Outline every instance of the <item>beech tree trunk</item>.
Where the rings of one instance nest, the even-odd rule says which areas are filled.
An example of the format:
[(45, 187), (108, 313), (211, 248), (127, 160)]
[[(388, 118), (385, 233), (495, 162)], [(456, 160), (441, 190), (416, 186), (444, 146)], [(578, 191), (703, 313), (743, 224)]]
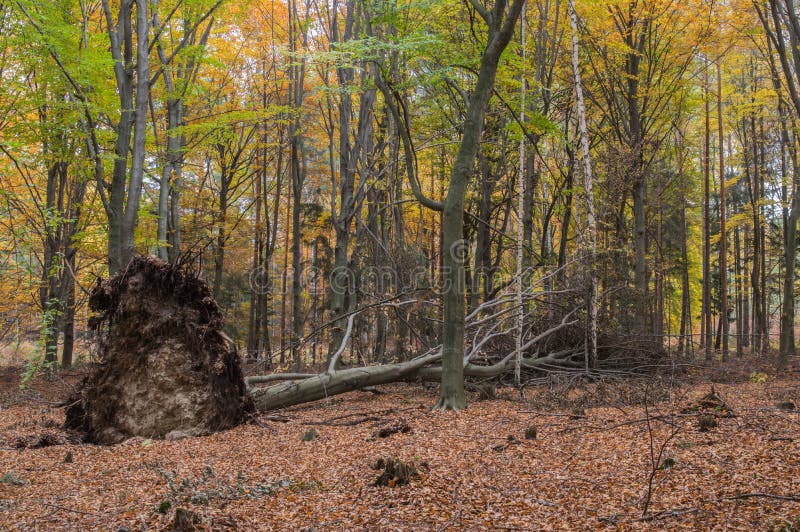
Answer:
[(463, 370), (465, 299), (465, 266), (468, 255), (466, 244), (463, 240), (463, 213), (465, 193), (472, 174), (475, 159), (484, 124), (485, 108), (492, 94), (499, 60), (510, 40), (517, 20), (524, 4), (524, 0), (514, 0), (506, 17), (505, 0), (497, 0), (491, 13), (486, 13), (484, 18), (489, 28), (489, 40), (483, 55), (476, 85), (470, 99), (463, 130), (463, 136), (450, 177), (450, 182), (443, 206), (442, 227), (444, 295), (442, 365), (442, 377), (439, 400), (436, 405), (437, 410), (460, 410), (466, 407)]
[(717, 65), (717, 103), (719, 164), (720, 186), (719, 192), (720, 196), (720, 238), (719, 257), (720, 279), (720, 318), (722, 325), (722, 357), (725, 361), (729, 353), (729, 331), (727, 289), (727, 247), (726, 212), (725, 166), (722, 103), (722, 76), (721, 65), (718, 60)]
[(710, 241), (710, 109), (708, 83), (708, 72), (707, 67), (704, 71), (704, 83), (703, 87), (704, 99), (704, 135), (703, 180), (704, 199), (703, 208), (703, 263), (702, 310), (701, 317), (702, 323), (701, 344), (705, 351), (706, 360), (711, 360), (712, 339), (711, 306)]
[[(788, 174), (785, 161), (784, 149), (788, 149), (791, 155), (792, 165), (792, 187), (791, 207), (784, 217), (784, 262), (783, 303), (781, 311), (780, 345), (777, 364), (780, 369), (786, 364), (788, 357), (795, 354), (794, 321), (795, 308), (794, 301), (794, 286), (797, 249), (797, 224), (800, 217), (800, 176), (798, 172), (795, 142), (789, 142), (786, 124), (786, 115), (783, 104), (783, 87), (773, 60), (772, 47), (775, 49), (788, 91), (788, 98), (795, 108), (795, 112), (800, 113), (800, 55), (797, 48), (800, 43), (800, 21), (795, 0), (769, 0), (768, 5), (763, 7), (761, 3), (754, 3), (756, 10), (768, 37), (770, 66), (772, 71), (773, 85), (779, 95), (779, 110), (781, 117), (781, 133), (783, 178)], [(759, 312), (765, 337), (760, 346), (763, 352), (768, 345), (767, 326), (766, 295), (762, 284), (761, 292), (764, 299), (764, 308)], [(761, 263), (762, 283), (766, 274), (763, 262)], [(762, 248), (762, 260), (765, 253)], [(761, 240), (763, 245), (764, 239), (762, 235)]]
[[(110, 273), (114, 274), (128, 263), (133, 254), (134, 244), (134, 232), (137, 224), (139, 203), (143, 179), (147, 114), (150, 92), (149, 41), (149, 21), (147, 0), (120, 0), (116, 22), (113, 16), (109, 0), (102, 0), (102, 4), (114, 67), (116, 85), (121, 111), (119, 121), (113, 125), (116, 136), (114, 165), (106, 212), (108, 219), (108, 264)], [(133, 57), (134, 29), (132, 21), (134, 3), (136, 7), (136, 62)], [(130, 160), (130, 173), (127, 167)]]
[(741, 264), (741, 239), (739, 226), (734, 229), (734, 269), (736, 297), (736, 353), (738, 357), (743, 355), (744, 340), (745, 332), (744, 334), (745, 321), (743, 289), (743, 284), (742, 280), (743, 274)]
[(676, 128), (678, 157), (679, 198), (680, 206), (680, 249), (681, 257), (680, 261), (681, 279), (681, 311), (678, 350), (679, 355), (692, 350), (691, 296), (690, 292), (689, 269), (689, 261), (687, 241), (686, 196), (686, 177), (684, 173), (684, 133)]
[[(305, 96), (304, 84), (305, 76), (305, 59), (300, 59), (289, 66), (289, 101), (296, 114), (289, 123), (289, 132), (290, 152), (289, 167), (292, 192), (292, 242), (291, 246), (292, 266), (292, 336), (291, 340), (293, 363), (296, 369), (301, 365), (301, 353), (299, 347), (299, 339), (303, 336), (304, 320), (302, 305), (302, 282), (301, 232), (302, 192), (305, 180), (305, 165), (303, 160), (303, 139), (300, 120), (301, 110)], [(289, 0), (290, 17), (289, 30), (290, 51), (293, 55), (297, 50), (298, 42), (302, 42), (304, 49), (307, 44), (307, 26), (300, 21), (296, 0)]]

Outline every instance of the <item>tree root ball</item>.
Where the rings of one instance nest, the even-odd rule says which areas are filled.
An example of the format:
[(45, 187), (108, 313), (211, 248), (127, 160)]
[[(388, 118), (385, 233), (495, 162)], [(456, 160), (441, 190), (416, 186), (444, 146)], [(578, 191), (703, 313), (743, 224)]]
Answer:
[(235, 426), (243, 422), (255, 408), (247, 392), (239, 357), (233, 343), (222, 331), (223, 320), (221, 310), (212, 297), (208, 285), (194, 273), (153, 257), (136, 256), (124, 269), (108, 280), (98, 280), (88, 303), (95, 314), (89, 325), (96, 332), (99, 363), (69, 403), (66, 414), (65, 428), (80, 431), (88, 443), (113, 444), (134, 436), (171, 439), (207, 434)]

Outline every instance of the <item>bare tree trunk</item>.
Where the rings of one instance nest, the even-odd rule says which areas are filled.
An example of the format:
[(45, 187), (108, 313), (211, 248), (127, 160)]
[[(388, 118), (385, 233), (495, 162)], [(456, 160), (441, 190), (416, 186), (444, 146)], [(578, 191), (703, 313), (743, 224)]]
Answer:
[[(492, 203), (491, 197), (494, 190), (496, 181), (486, 155), (478, 153), (480, 177), (480, 196), (478, 214), (478, 220), (476, 220), (475, 250), (473, 259), (472, 274), (472, 280), (470, 290), (470, 308), (476, 308), (480, 301), (482, 280), (490, 275), (488, 266), (491, 252), (490, 247), (491, 243), (489, 228)], [(486, 297), (486, 291), (483, 296)]]
[[(289, 163), (293, 197), (292, 208), (292, 341), (292, 358), (294, 367), (298, 370), (302, 362), (299, 341), (303, 334), (304, 320), (302, 305), (302, 283), (301, 230), (302, 192), (305, 180), (305, 165), (303, 160), (303, 141), (299, 116), (304, 100), (305, 60), (301, 58), (293, 61), (289, 68), (290, 104), (297, 115), (291, 119), (289, 127), (290, 157)], [(298, 51), (298, 41), (305, 48), (307, 44), (307, 30), (300, 20), (298, 13), (297, 0), (290, 0), (289, 6), (290, 52), (295, 55)]]
[(134, 253), (134, 235), (138, 219), (138, 212), (143, 182), (147, 127), (147, 113), (150, 95), (149, 41), (149, 31), (148, 0), (136, 0), (136, 17), (137, 52), (136, 63), (136, 86), (133, 140), (131, 158), (131, 165), (122, 230), (123, 244), (122, 243), (123, 263), (127, 263)]
[(292, 359), (295, 369), (299, 369), (301, 362), (301, 355), (299, 341), (303, 335), (304, 323), (302, 304), (302, 286), (301, 282), (302, 276), (301, 239), (301, 213), (302, 207), (301, 198), (304, 179), (304, 174), (301, 169), (300, 154), (300, 146), (301, 140), (297, 137), (299, 133), (296, 126), (290, 134), (291, 138), (290, 157), (292, 190), (293, 194), (292, 211), (292, 243), (291, 247), (292, 265), (292, 335), (291, 339), (292, 353)]
[[(798, 219), (800, 215), (800, 175), (798, 168), (795, 142), (789, 142), (786, 124), (786, 114), (784, 110), (782, 84), (774, 63), (773, 46), (777, 53), (789, 98), (796, 112), (800, 113), (800, 82), (798, 70), (800, 66), (800, 55), (797, 50), (800, 43), (800, 21), (795, 0), (771, 0), (762, 8), (761, 2), (754, 5), (768, 37), (770, 63), (773, 85), (779, 96), (779, 111), (781, 115), (781, 134), (783, 173), (782, 178), (786, 179), (787, 171), (785, 161), (784, 150), (788, 148), (791, 154), (792, 164), (792, 192), (791, 207), (788, 214), (784, 216), (785, 245), (784, 256), (783, 305), (781, 312), (780, 346), (777, 364), (781, 368), (786, 364), (788, 357), (795, 354), (794, 321), (794, 285), (797, 248), (796, 236)], [(763, 321), (767, 321), (765, 284), (766, 270), (764, 262), (764, 250), (762, 250), (762, 296), (764, 300), (764, 308), (761, 312)], [(762, 351), (767, 351), (769, 335), (761, 346)], [(764, 334), (768, 334), (768, 325), (763, 323)], [(763, 235), (760, 240), (765, 245)]]
[(734, 230), (734, 261), (735, 265), (734, 269), (736, 297), (736, 354), (741, 357), (743, 355), (744, 339), (745, 334), (744, 329), (746, 321), (744, 310), (743, 283), (742, 279), (743, 275), (741, 264), (741, 239), (738, 225)]
[[(327, 372), (319, 374), (275, 374), (247, 378), (248, 385), (289, 381), (253, 390), (251, 394), (258, 409), (263, 411), (287, 407), (333, 396), (339, 394), (392, 382), (421, 380), (428, 381), (440, 380), (445, 369), (441, 365), (437, 365), (442, 359), (441, 351), (434, 351), (402, 363), (363, 367)], [(523, 358), (522, 365), (527, 368), (540, 369), (556, 366), (573, 369), (581, 367), (571, 359), (575, 353), (570, 351), (553, 353), (539, 358), (530, 357)], [(484, 366), (475, 365), (468, 363), (463, 366), (464, 375), (480, 378), (491, 378), (513, 371), (514, 365), (513, 352), (495, 364)]]
[(689, 261), (687, 241), (688, 237), (688, 229), (686, 215), (686, 177), (684, 173), (684, 133), (676, 129), (677, 135), (678, 165), (680, 216), (681, 287), (681, 313), (679, 335), (678, 353), (682, 355), (691, 350), (692, 343), (691, 302), (689, 272)]
[[(264, 183), (262, 187), (265, 229), (263, 237), (263, 246), (264, 250), (261, 255), (261, 263), (260, 267), (264, 272), (265, 277), (263, 282), (265, 289), (261, 302), (261, 337), (260, 348), (267, 357), (266, 364), (271, 367), (273, 361), (272, 355), (274, 331), (271, 326), (271, 319), (273, 305), (272, 270), (272, 261), (277, 244), (277, 234), (279, 223), (283, 176), (283, 162), (284, 158), (283, 143), (283, 129), (278, 132), (279, 145), (276, 159), (275, 174), (275, 190), (272, 207), (271, 220), (267, 208), (269, 192), (266, 183), (267, 168), (263, 167), (264, 177)], [(284, 258), (283, 289), (285, 295), (285, 285), (286, 279)], [(266, 162), (267, 150), (266, 144), (263, 149), (263, 157)], [(282, 341), (283, 335), (281, 331), (280, 336)], [(286, 226), (288, 228), (288, 218)]]
[(73, 287), (71, 299), (67, 299), (64, 313), (63, 336), (61, 367), (68, 368), (72, 366), (74, 353), (75, 327), (74, 319), (75, 317), (75, 308), (74, 289)]
[(664, 209), (662, 196), (663, 192), (663, 168), (660, 168), (657, 175), (656, 194), (657, 199), (656, 204), (657, 218), (656, 223), (656, 242), (654, 256), (654, 305), (655, 305), (652, 330), (654, 335), (654, 344), (659, 349), (664, 347), (664, 323), (665, 318), (664, 303), (664, 277), (663, 236), (663, 227)]
[(506, 1), (496, 0), (491, 13), (482, 8), (481, 14), (488, 27), (488, 40), (482, 59), (475, 88), (470, 98), (463, 130), (463, 135), (450, 178), (450, 182), (443, 206), (442, 226), (445, 284), (442, 341), (442, 375), (440, 397), (435, 408), (445, 410), (460, 410), (466, 407), (466, 397), (464, 391), (464, 371), (462, 359), (464, 350), (465, 282), (465, 262), (468, 255), (463, 239), (463, 216), (464, 198), (471, 174), (483, 129), (485, 108), (492, 94), (500, 56), (510, 41), (525, 0), (514, 0), (506, 15)]
[(750, 124), (751, 128), (751, 140), (753, 152), (753, 170), (751, 178), (751, 203), (753, 230), (753, 266), (751, 274), (751, 283), (753, 316), (752, 339), (752, 344), (754, 353), (760, 353), (765, 342), (764, 333), (762, 327), (764, 322), (762, 301), (763, 295), (761, 289), (761, 268), (762, 264), (761, 257), (763, 249), (760, 208), (759, 204), (761, 196), (760, 187), (761, 180), (760, 175), (760, 161), (756, 131), (755, 117), (751, 117)]
[[(760, 201), (758, 209), (761, 222), (761, 234), (760, 238), (762, 246), (761, 249), (761, 297), (762, 306), (761, 313), (762, 323), (761, 327), (763, 338), (761, 345), (761, 354), (766, 354), (770, 346), (770, 333), (769, 294), (766, 287), (767, 273), (766, 262), (766, 258), (768, 254), (766, 234), (766, 222), (764, 201)], [(762, 166), (759, 173), (760, 177), (760, 184), (759, 188), (761, 197), (765, 199), (765, 181), (767, 172), (766, 159), (766, 137), (764, 133), (764, 128), (763, 117), (759, 117), (759, 141), (760, 155), (759, 159)]]
[(300, 380), (254, 390), (251, 394), (259, 410), (266, 411), (290, 406), (320, 399), (366, 387), (398, 381), (412, 374), (422, 367), (439, 359), (441, 354), (435, 353), (403, 363), (388, 365), (348, 369), (325, 373)]
[(572, 67), (575, 85), (578, 125), (579, 125), (584, 194), (586, 203), (588, 239), (590, 255), (590, 259), (586, 261), (586, 271), (589, 282), (588, 286), (587, 309), (588, 322), (586, 342), (585, 365), (586, 372), (595, 366), (597, 358), (597, 327), (598, 305), (598, 287), (597, 274), (594, 264), (597, 252), (597, 231), (593, 187), (593, 180), (585, 106), (580, 71), (577, 15), (575, 9), (575, 0), (569, 0), (570, 19), (572, 35)]
[[(268, 268), (261, 269), (264, 253), (263, 230), (261, 217), (262, 205), (262, 183), (265, 183), (266, 172), (265, 152), (262, 157), (261, 169), (255, 179), (254, 201), (255, 207), (253, 235), (253, 248), (252, 269), (250, 279), (250, 303), (247, 348), (247, 360), (256, 361), (260, 356), (260, 343), (262, 326), (265, 326), (262, 314), (264, 307), (264, 297), (268, 281)], [(267, 141), (262, 135), (262, 142)]]
[[(564, 215), (559, 246), (557, 267), (560, 269), (567, 263), (567, 251), (569, 236), (569, 228), (572, 222), (573, 200), (574, 173), (575, 163), (575, 150), (568, 144), (565, 148), (567, 155), (568, 166), (565, 178), (566, 197), (564, 199)], [(566, 278), (567, 272), (562, 269), (562, 278)], [(581, 238), (582, 244), (582, 228), (578, 228), (578, 232)], [(582, 254), (585, 250), (579, 250)]]
[[(777, 78), (777, 72), (773, 72), (773, 83), (779, 94), (779, 111), (781, 122), (781, 165), (784, 236), (784, 270), (780, 327), (779, 351), (776, 363), (778, 368), (782, 368), (786, 365), (788, 358), (796, 354), (794, 327), (795, 311), (794, 290), (796, 257), (797, 253), (797, 225), (800, 214), (800, 198), (798, 198), (798, 185), (800, 181), (800, 174), (797, 167), (796, 150), (788, 132), (785, 103), (780, 92), (780, 82)], [(791, 192), (787, 190), (786, 180), (790, 174), (789, 165), (791, 160)], [(791, 199), (787, 196), (791, 194)]]
[(710, 109), (708, 83), (708, 65), (704, 69), (704, 83), (703, 87), (705, 124), (704, 131), (704, 155), (703, 159), (704, 187), (703, 232), (703, 280), (702, 313), (703, 332), (701, 342), (705, 350), (706, 360), (710, 360), (712, 356), (711, 294), (710, 256), (711, 252), (710, 247)]
[(62, 320), (63, 341), (61, 362), (63, 369), (72, 366), (74, 349), (75, 329), (76, 295), (75, 289), (77, 266), (76, 261), (77, 249), (73, 246), (72, 239), (77, 230), (81, 213), (81, 209), (86, 188), (86, 181), (79, 180), (73, 187), (73, 197), (69, 199), (72, 204), (70, 211), (70, 219), (64, 231), (64, 259), (65, 267), (62, 273), (61, 284), (61, 290), (64, 306)]
[(224, 269), (225, 247), (227, 238), (225, 228), (227, 220), (228, 196), (229, 186), (232, 178), (229, 174), (229, 170), (224, 164), (220, 169), (220, 187), (218, 195), (218, 208), (216, 224), (217, 226), (216, 244), (214, 248), (214, 274), (212, 286), (214, 297), (217, 301), (221, 301), (222, 291), (222, 278)]
[(721, 63), (718, 59), (717, 66), (717, 104), (719, 164), (720, 186), (720, 240), (719, 257), (720, 279), (720, 319), (722, 323), (722, 356), (723, 362), (727, 359), (729, 352), (729, 329), (727, 293), (728, 289), (727, 278), (727, 259), (726, 202), (724, 142), (723, 126), (722, 77)]
[[(285, 221), (284, 225), (285, 231), (283, 260), (281, 293), (281, 306), (280, 329), (280, 351), (279, 362), (282, 366), (285, 362), (287, 331), (287, 316), (288, 262), (290, 242), (290, 216), (293, 211), (293, 200), (294, 194), (287, 194), (287, 200)], [(291, 180), (288, 185), (293, 188), (293, 183)]]
[[(59, 332), (59, 324), (62, 316), (64, 304), (60, 291), (60, 281), (63, 275), (64, 264), (61, 264), (59, 251), (62, 237), (63, 223), (60, 219), (62, 215), (63, 196), (60, 192), (66, 184), (68, 166), (66, 162), (56, 161), (47, 168), (47, 178), (46, 195), (44, 209), (45, 220), (42, 267), (41, 282), (39, 290), (40, 305), (42, 310), (41, 341), (44, 351), (44, 361), (51, 364), (57, 362), (57, 355)], [(52, 150), (46, 144), (42, 150), (46, 153)]]
[(183, 153), (185, 142), (185, 136), (177, 132), (178, 128), (183, 124), (183, 101), (170, 98), (167, 102), (167, 113), (168, 119), (166, 156), (159, 184), (157, 239), (159, 243), (158, 250), (158, 256), (164, 260), (175, 261), (180, 252), (180, 244), (179, 191), (183, 162)]
[[(633, 320), (642, 335), (650, 335), (654, 331), (648, 326), (650, 317), (648, 295), (649, 285), (648, 281), (646, 200), (647, 190), (643, 149), (643, 126), (639, 98), (639, 68), (642, 57), (643, 38), (635, 43), (631, 41), (633, 31), (628, 27), (630, 34), (626, 38), (631, 49), (626, 56), (625, 68), (627, 81), (625, 98), (628, 108), (629, 148), (631, 152), (631, 166), (629, 170), (629, 178), (632, 182), (634, 263), (634, 284), (637, 299), (634, 309)], [(639, 23), (632, 19), (627, 19), (626, 24)]]
[[(337, 78), (340, 89), (338, 94), (339, 172), (338, 184), (333, 167), (331, 177), (334, 191), (338, 190), (338, 213), (334, 212), (332, 218), (336, 239), (334, 250), (334, 267), (331, 279), (331, 292), (329, 302), (331, 316), (341, 316), (346, 314), (349, 297), (353, 288), (348, 270), (351, 224), (355, 211), (354, 187), (357, 161), (350, 142), (352, 105), (350, 89), (353, 79), (353, 68), (341, 65), (337, 70)], [(330, 24), (331, 46), (335, 47), (339, 43), (351, 40), (355, 21), (355, 0), (346, 0), (346, 7), (344, 33), (340, 40), (339, 31), (338, 10), (333, 10)], [(339, 319), (332, 330), (328, 355), (329, 361), (340, 344), (344, 333), (343, 329), (344, 321)], [(335, 212), (336, 201), (334, 197), (333, 203)]]
[[(149, 59), (149, 22), (147, 0), (121, 0), (116, 24), (108, 0), (102, 0), (111, 52), (115, 61), (114, 68), (117, 92), (120, 102), (120, 119), (114, 127), (116, 137), (114, 166), (108, 204), (106, 208), (108, 219), (108, 262), (110, 274), (114, 274), (130, 260), (134, 251), (134, 233), (136, 226), (143, 179), (147, 112), (149, 101), (150, 76)], [(133, 40), (132, 7), (136, 5), (136, 46), (135, 77), (133, 67)], [(130, 174), (127, 169), (129, 159), (131, 163)]]
[(749, 229), (746, 225), (742, 231), (742, 237), (743, 257), (741, 266), (742, 300), (742, 345), (743, 349), (751, 346), (751, 331), (750, 292), (749, 273), (746, 259), (750, 254), (750, 240)]
[[(376, 93), (374, 88), (367, 89), (360, 95), (355, 137), (355, 142), (351, 143), (352, 96), (350, 91), (354, 83), (354, 67), (341, 66), (336, 69), (339, 89), (338, 105), (339, 117), (339, 178), (337, 184), (335, 173), (332, 172), (333, 190), (338, 189), (338, 212), (334, 211), (332, 219), (336, 237), (334, 252), (334, 269), (331, 277), (330, 312), (333, 317), (344, 316), (354, 304), (355, 291), (349, 270), (352, 223), (362, 203), (364, 195), (363, 190), (371, 171), (367, 158), (371, 155), (373, 140), (373, 111)], [(355, 0), (346, 0), (344, 31), (340, 39), (339, 32), (338, 12), (334, 11), (331, 21), (331, 45), (351, 41), (358, 30), (357, 21), (357, 6)], [(328, 355), (332, 356), (337, 346), (341, 343), (343, 320), (339, 318), (332, 331)], [(365, 65), (364, 82), (373, 76), (374, 65)], [(356, 183), (357, 173), (360, 179)], [(334, 197), (333, 206), (337, 204)]]
[[(519, 386), (521, 382), (521, 368), (525, 310), (524, 305), (523, 292), (525, 288), (524, 283), (528, 276), (528, 266), (525, 262), (525, 246), (523, 220), (525, 193), (525, 169), (526, 153), (525, 134), (520, 136), (519, 147), (517, 181), (516, 185), (518, 226), (517, 230), (516, 257), (516, 271), (517, 283), (515, 293), (515, 303), (517, 307), (516, 323), (514, 383)], [(520, 75), (521, 85), (521, 100), (520, 125), (524, 130), (525, 124), (527, 107), (527, 85), (526, 74), (527, 70), (526, 29), (526, 21), (527, 11), (523, 5), (520, 27), (520, 38), (521, 58), (523, 67)], [(489, 217), (481, 216), (482, 220)], [(472, 308), (477, 306), (473, 303)]]
[(177, 53), (189, 45), (201, 49), (205, 46), (213, 25), (212, 18), (201, 32), (199, 27), (207, 21), (220, 5), (221, 1), (216, 2), (206, 11), (198, 13), (196, 18), (183, 18), (183, 38), (167, 53), (164, 47), (163, 38), (170, 33), (170, 27), (161, 26), (158, 9), (158, 0), (150, 0), (155, 43), (160, 66), (157, 74), (150, 80), (153, 84), (158, 77), (163, 76), (166, 93), (166, 113), (167, 117), (165, 153), (159, 187), (157, 232), (158, 248), (158, 257), (175, 263), (180, 253), (181, 234), (180, 227), (180, 191), (186, 136), (179, 129), (184, 126), (185, 104), (184, 98), (194, 82), (202, 59), (193, 53), (186, 60)]

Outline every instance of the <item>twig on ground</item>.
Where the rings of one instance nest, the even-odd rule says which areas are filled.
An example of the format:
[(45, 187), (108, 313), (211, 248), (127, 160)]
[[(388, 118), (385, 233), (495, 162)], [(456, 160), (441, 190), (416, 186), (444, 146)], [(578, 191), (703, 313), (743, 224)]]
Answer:
[(42, 506), (53, 508), (59, 510), (85, 515), (98, 516), (99, 514), (91, 512), (82, 511), (67, 507), (51, 503), (41, 502)]

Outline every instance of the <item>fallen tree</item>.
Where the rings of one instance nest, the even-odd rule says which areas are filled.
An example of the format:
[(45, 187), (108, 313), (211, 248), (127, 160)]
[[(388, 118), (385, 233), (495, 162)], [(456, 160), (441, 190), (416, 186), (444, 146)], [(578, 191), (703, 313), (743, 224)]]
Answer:
[(89, 306), (96, 313), (89, 326), (96, 331), (100, 361), (71, 400), (66, 412), (65, 427), (80, 432), (86, 442), (112, 444), (134, 436), (149, 438), (174, 438), (206, 434), (234, 426), (246, 420), (254, 405), (247, 393), (239, 358), (233, 343), (222, 331), (222, 312), (211, 296), (208, 285), (195, 274), (156, 258), (138, 256), (111, 279), (99, 280), (90, 297)]
[[(547, 342), (556, 335), (576, 326), (581, 321), (577, 316), (581, 307), (579, 290), (563, 290), (558, 292), (568, 299), (578, 299), (577, 306), (562, 315), (559, 321), (534, 334), (537, 326), (552, 318), (552, 313), (542, 314), (543, 298), (552, 296), (555, 292), (537, 290), (543, 279), (524, 291), (523, 304), (528, 325), (522, 332), (521, 357), (517, 357), (516, 342), (509, 340), (516, 331), (518, 301), (512, 285), (496, 298), (481, 304), (466, 317), (466, 344), (468, 349), (463, 358), (463, 371), (466, 378), (487, 379), (502, 376), (514, 370), (517, 364), (528, 370), (546, 370), (550, 368), (583, 368), (585, 351), (581, 344), (547, 352)], [(437, 346), (424, 354), (403, 362), (345, 369), (336, 369), (352, 333), (354, 321), (363, 308), (349, 314), (347, 328), (340, 346), (330, 361), (326, 371), (318, 374), (298, 373), (274, 374), (253, 376), (246, 379), (257, 409), (264, 411), (291, 406), (377, 385), (400, 381), (441, 381), (441, 346)], [(386, 305), (404, 305), (416, 301), (406, 301), (401, 303), (391, 302)], [(254, 387), (262, 384), (272, 384), (261, 388)]]
[[(264, 411), (287, 407), (373, 386), (401, 381), (414, 381), (421, 380), (438, 382), (441, 378), (442, 367), (433, 365), (441, 360), (441, 350), (412, 359), (408, 362), (367, 367), (354, 368), (318, 374), (264, 388), (258, 388), (251, 391), (257, 409)], [(582, 357), (583, 353), (570, 350), (541, 357), (526, 357), (521, 360), (524, 368), (545, 370), (549, 368), (582, 368), (582, 362), (574, 360), (578, 356)], [(515, 353), (511, 353), (508, 358), (489, 366), (466, 364), (463, 371), (466, 377), (487, 378), (499, 376), (512, 370), (511, 359)], [(249, 384), (264, 382), (263, 376), (248, 379)], [(279, 380), (280, 374), (276, 374), (275, 380)]]
[[(512, 384), (518, 369), (523, 378), (522, 383), (539, 380), (543, 373), (569, 371), (588, 375), (636, 373), (657, 367), (663, 362), (664, 350), (650, 338), (632, 334), (624, 316), (606, 314), (600, 316), (596, 358), (590, 360), (587, 348), (586, 276), (583, 271), (584, 261), (576, 260), (533, 279), (526, 275), (513, 279), (493, 298), (479, 305), (465, 317), (463, 372), (467, 380)], [(354, 325), (360, 314), (381, 306), (391, 307), (412, 306), (417, 309), (425, 301), (395, 297), (356, 309), (347, 316), (347, 327), (340, 345), (323, 373), (279, 373), (251, 376), (246, 379), (257, 409), (266, 411), (317, 400), (343, 393), (398, 381), (419, 381), (442, 382), (441, 345), (431, 346), (423, 355), (394, 363), (338, 369), (340, 360), (353, 333)], [(518, 288), (520, 281), (523, 285), (520, 298)], [(311, 335), (302, 341), (310, 341)]]
[[(252, 410), (273, 410), (398, 381), (442, 381), (442, 345), (433, 346), (420, 356), (392, 363), (339, 369), (340, 362), (354, 333), (356, 319), (369, 308), (382, 305), (399, 307), (421, 303), (416, 299), (401, 300), (400, 296), (358, 309), (347, 315), (347, 327), (341, 342), (324, 372), (259, 375), (244, 379), (234, 344), (222, 331), (223, 317), (205, 282), (194, 274), (153, 257), (135, 257), (130, 264), (113, 278), (99, 282), (91, 294), (90, 306), (96, 314), (89, 324), (97, 331), (100, 362), (67, 409), (66, 427), (80, 431), (86, 440), (99, 443), (114, 443), (132, 436), (167, 438), (204, 434), (231, 427), (245, 420)], [(512, 374), (557, 370), (586, 371), (584, 290), (580, 288), (542, 289), (542, 285), (551, 286), (546, 275), (526, 288), (521, 299), (513, 281), (494, 298), (478, 306), (466, 317), (463, 366), (466, 379), (502, 381)], [(605, 352), (600, 348), (598, 360), (610, 360), (617, 346)], [(518, 319), (520, 307), (524, 317), (522, 328)]]

